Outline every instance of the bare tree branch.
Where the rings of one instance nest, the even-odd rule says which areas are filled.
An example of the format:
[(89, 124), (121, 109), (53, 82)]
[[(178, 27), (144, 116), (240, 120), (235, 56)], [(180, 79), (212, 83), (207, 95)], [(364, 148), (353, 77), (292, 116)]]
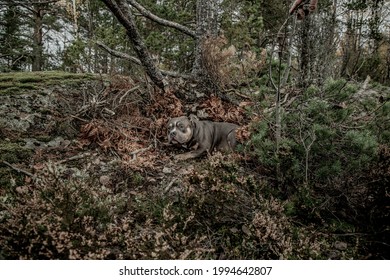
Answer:
[[(23, 0), (25, 1), (12, 1), (12, 2), (7, 5), (9, 5), (9, 4), (14, 5), (21, 5), (21, 4), (25, 5), (29, 4), (28, 5), (40, 4), (42, 5), (49, 4), (61, 1), (59, 0), (47, 0), (43, 1), (35, 0), (29, 1)], [(3, 4), (1, 5), (6, 5), (8, 4)]]
[[(131, 56), (125, 53), (114, 50), (109, 47), (101, 42), (96, 42), (97, 45), (106, 51), (110, 54), (116, 57), (125, 59), (130, 61), (138, 65), (142, 65), (140, 60), (137, 58), (133, 56)], [(161, 73), (165, 76), (175, 77), (179, 77), (187, 79), (191, 78), (190, 77), (190, 75), (182, 74), (177, 72), (162, 70), (160, 68)]]
[(13, 1), (4, 3), (0, 3), (0, 6), (19, 6), (23, 7), (29, 11), (32, 12), (36, 12), (33, 7), (35, 4), (35, 6), (39, 6), (41, 9), (42, 10), (47, 10), (44, 6), (55, 3), (61, 1), (59, 0), (47, 0), (45, 1), (33, 0), (31, 1)]
[(151, 79), (155, 85), (164, 90), (165, 90), (166, 82), (160, 70), (156, 66), (137, 28), (134, 20), (133, 15), (130, 10), (129, 6), (124, 3), (124, 0), (101, 0), (111, 11), (126, 30), (127, 35), (131, 42), (132, 42), (133, 48), (141, 62), (147, 74)]
[(125, 59), (130, 61), (138, 65), (142, 65), (140, 60), (137, 58), (133, 56), (131, 56), (125, 53), (114, 50), (109, 47), (101, 42), (97, 41), (96, 44), (100, 47), (105, 50), (112, 55), (116, 57)]
[(196, 38), (196, 32), (187, 27), (184, 26), (178, 23), (163, 19), (155, 15), (138, 3), (137, 1), (133, 0), (127, 0), (128, 3), (135, 8), (144, 16), (155, 22), (156, 22), (162, 25), (176, 29), (194, 38)]
[(34, 174), (31, 173), (22, 169), (16, 167), (6, 161), (2, 161), (2, 163), (6, 165), (19, 173), (22, 173), (30, 177), (34, 177)]

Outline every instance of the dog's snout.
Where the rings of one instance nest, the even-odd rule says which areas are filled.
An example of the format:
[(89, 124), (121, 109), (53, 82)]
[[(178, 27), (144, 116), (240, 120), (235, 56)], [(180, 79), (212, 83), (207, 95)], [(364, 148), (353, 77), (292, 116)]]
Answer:
[(176, 135), (176, 131), (171, 131), (170, 134), (171, 137), (175, 137)]

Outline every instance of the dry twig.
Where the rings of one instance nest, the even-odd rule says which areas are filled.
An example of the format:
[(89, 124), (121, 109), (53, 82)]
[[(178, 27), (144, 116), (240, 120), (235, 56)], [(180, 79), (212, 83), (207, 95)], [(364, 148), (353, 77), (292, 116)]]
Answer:
[(6, 161), (3, 160), (2, 163), (6, 165), (19, 173), (22, 173), (30, 177), (34, 177), (34, 174), (31, 173), (22, 169), (16, 167)]

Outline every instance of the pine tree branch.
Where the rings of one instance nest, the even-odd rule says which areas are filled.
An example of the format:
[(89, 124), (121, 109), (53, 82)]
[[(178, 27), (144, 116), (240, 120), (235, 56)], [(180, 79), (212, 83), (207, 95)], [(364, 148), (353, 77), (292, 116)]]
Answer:
[[(122, 58), (130, 61), (136, 64), (141, 66), (142, 65), (140, 60), (137, 58), (133, 56), (131, 56), (125, 53), (111, 49), (111, 48), (101, 42), (97, 41), (99, 42), (95, 42), (97, 45), (106, 51), (110, 54), (118, 58)], [(191, 78), (190, 77), (190, 75), (182, 74), (177, 72), (162, 70), (160, 68), (160, 72), (165, 76), (175, 77), (179, 77), (187, 79)]]
[(167, 20), (159, 17), (148, 10), (138, 3), (137, 1), (133, 0), (127, 0), (128, 3), (139, 11), (142, 15), (151, 20), (165, 26), (173, 28), (182, 32), (186, 34), (191, 37), (196, 38), (196, 32), (187, 27), (184, 26), (178, 23)]

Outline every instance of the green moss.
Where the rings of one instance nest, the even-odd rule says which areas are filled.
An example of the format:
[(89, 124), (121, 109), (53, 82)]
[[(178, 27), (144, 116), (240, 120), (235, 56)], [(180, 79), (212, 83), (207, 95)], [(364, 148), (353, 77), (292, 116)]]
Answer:
[(17, 79), (18, 82), (23, 83), (33, 83), (42, 82), (43, 80), (43, 78), (41, 77), (28, 76), (26, 77), (21, 77)]
[(35, 85), (31, 84), (18, 84), (18, 86), (20, 89), (29, 90), (35, 90), (39, 88)]
[(13, 86), (13, 83), (8, 81), (6, 82), (1, 82), (0, 85), (0, 90), (3, 89), (5, 89)]
[(13, 80), (14, 79), (10, 76), (7, 76), (0, 74), (0, 81), (1, 83), (5, 82), (9, 82)]
[(39, 135), (35, 137), (37, 138), (36, 139), (41, 142), (45, 142), (45, 143), (49, 142), (54, 138), (48, 135)]
[(32, 150), (27, 148), (22, 147), (18, 144), (13, 142), (1, 141), (0, 144), (0, 160), (9, 162), (10, 163), (15, 163), (17, 162), (24, 161), (29, 158), (32, 154)]
[(9, 95), (18, 94), (22, 92), (20, 88), (15, 86), (13, 86), (8, 88), (2, 89), (0, 87), (0, 96), (1, 94), (5, 95)]
[(0, 141), (0, 186), (7, 187), (11, 187), (11, 183), (12, 179), (15, 180), (16, 185), (23, 185), (24, 175), (16, 172), (12, 170), (8, 165), (1, 164), (3, 160), (11, 164), (16, 163), (27, 161), (32, 155), (32, 150), (22, 147), (16, 143), (4, 141)]
[(87, 80), (92, 80), (97, 77), (93, 74), (86, 73), (81, 74), (77, 73), (72, 73), (57, 71), (47, 71), (45, 72), (22, 72), (0, 73), (0, 94), (10, 95), (11, 94), (20, 94), (27, 93), (32, 90), (38, 90), (43, 89), (50, 85), (56, 85), (60, 84), (69, 85), (77, 85)]
[(143, 176), (138, 172), (137, 172), (131, 177), (131, 181), (132, 185), (137, 186), (141, 186), (144, 182), (145, 180)]

